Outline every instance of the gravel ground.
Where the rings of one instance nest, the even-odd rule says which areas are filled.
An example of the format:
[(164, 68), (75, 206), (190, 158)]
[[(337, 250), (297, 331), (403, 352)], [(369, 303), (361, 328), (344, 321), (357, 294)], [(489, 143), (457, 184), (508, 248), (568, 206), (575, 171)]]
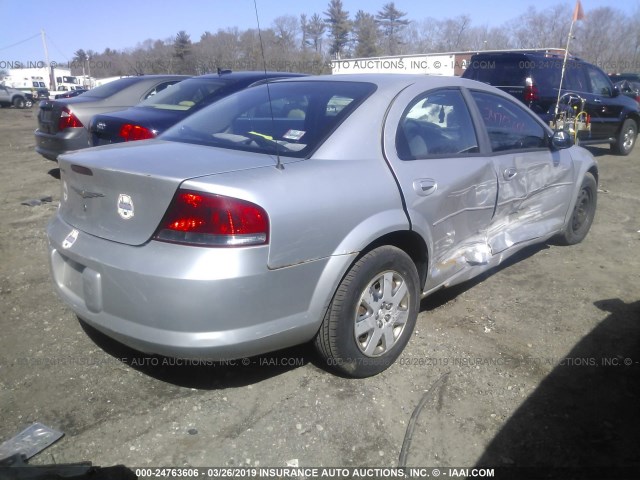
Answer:
[[(621, 465), (640, 469), (638, 408), (640, 397), (640, 198), (640, 146), (628, 157), (611, 156), (607, 147), (590, 149), (598, 157), (601, 178), (598, 211), (590, 234), (582, 244), (568, 248), (548, 244), (527, 249), (499, 269), (466, 284), (441, 291), (424, 300), (414, 336), (397, 364), (378, 376), (358, 381), (330, 374), (307, 345), (229, 365), (178, 365), (170, 359), (142, 355), (110, 340), (81, 323), (53, 292), (47, 264), (45, 227), (60, 200), (59, 181), (48, 172), (57, 166), (34, 153), (35, 110), (1, 109), (0, 114), (0, 163), (6, 173), (0, 177), (0, 404), (0, 441), (8, 439), (36, 420), (65, 433), (64, 438), (29, 461), (35, 465), (89, 461), (102, 466), (122, 464), (132, 467), (176, 466), (270, 466), (397, 467), (402, 450), (405, 465), (427, 467), (519, 466), (608, 468)], [(402, 449), (410, 419), (421, 400), (423, 404), (411, 435), (409, 448)], [(20, 203), (50, 196), (53, 200), (31, 207)]]

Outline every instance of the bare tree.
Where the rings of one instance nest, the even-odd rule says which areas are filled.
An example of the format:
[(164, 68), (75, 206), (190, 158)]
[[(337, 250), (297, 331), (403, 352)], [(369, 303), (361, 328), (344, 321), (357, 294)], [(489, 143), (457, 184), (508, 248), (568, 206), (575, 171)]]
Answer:
[(402, 32), (404, 51), (403, 53), (411, 54), (420, 53), (430, 53), (436, 51), (437, 35), (437, 27), (438, 21), (432, 18), (425, 18), (425, 19), (411, 22)]
[(511, 48), (544, 48), (548, 47), (565, 48), (572, 16), (572, 11), (569, 5), (565, 4), (563, 5), (557, 5), (546, 10), (538, 11), (535, 7), (531, 7), (527, 12), (507, 24), (506, 28), (510, 30), (512, 41)]
[[(632, 23), (629, 19), (622, 17), (619, 12), (609, 7), (604, 7), (590, 11), (588, 16), (575, 27), (575, 37), (572, 41), (570, 51), (584, 58), (606, 70), (612, 72), (619, 71), (618, 65), (623, 65), (629, 60), (634, 58), (636, 49), (632, 42), (635, 38)], [(615, 44), (618, 48), (610, 48)]]
[(467, 50), (469, 47), (469, 41), (466, 35), (470, 26), (471, 20), (469, 16), (465, 15), (461, 15), (453, 19), (449, 19), (439, 22), (437, 30), (438, 32), (439, 40), (435, 46), (441, 52)]
[(294, 16), (288, 15), (280, 16), (274, 19), (272, 27), (275, 34), (278, 47), (285, 52), (289, 52), (295, 50), (297, 47), (297, 43), (296, 39), (298, 35), (299, 27), (298, 19)]
[(511, 40), (504, 28), (495, 27), (491, 28), (485, 25), (480, 27), (473, 27), (467, 30), (466, 41), (464, 48), (465, 50), (478, 51), (486, 50), (509, 49), (511, 44)]

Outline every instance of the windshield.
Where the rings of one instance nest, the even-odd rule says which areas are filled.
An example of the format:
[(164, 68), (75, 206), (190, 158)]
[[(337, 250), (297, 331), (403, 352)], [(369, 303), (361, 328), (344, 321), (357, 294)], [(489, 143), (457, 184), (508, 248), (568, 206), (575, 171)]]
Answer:
[(318, 147), (324, 140), (358, 105), (376, 89), (375, 85), (369, 83), (334, 81), (286, 81), (262, 85), (247, 89), (225, 98), (192, 115), (176, 125), (159, 137), (166, 140), (199, 144), (226, 148), (297, 157), (305, 157)]
[(179, 110), (186, 111), (197, 105), (204, 102), (211, 103), (211, 101), (222, 87), (225, 86), (225, 82), (218, 79), (204, 79), (191, 79), (183, 81), (173, 85), (141, 102), (138, 106), (169, 110)]

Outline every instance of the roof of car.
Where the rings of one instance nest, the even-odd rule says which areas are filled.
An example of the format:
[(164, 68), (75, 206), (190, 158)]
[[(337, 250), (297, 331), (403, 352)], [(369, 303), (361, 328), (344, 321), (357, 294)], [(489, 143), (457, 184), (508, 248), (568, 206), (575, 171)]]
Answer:
[[(490, 52), (478, 52), (472, 55), (471, 59), (484, 58), (527, 58), (535, 57), (536, 58), (543, 58), (551, 60), (554, 59), (564, 59), (564, 53), (539, 51), (516, 51), (494, 52), (488, 51)], [(585, 61), (581, 58), (570, 54), (567, 57), (568, 60), (581, 61)]]
[(373, 73), (358, 73), (356, 74), (326, 75), (309, 76), (295, 79), (286, 79), (281, 81), (285, 82), (308, 81), (335, 81), (358, 82), (368, 82), (373, 83), (381, 87), (390, 87), (395, 88), (412, 85), (419, 82), (424, 83), (426, 88), (435, 88), (449, 86), (461, 86), (474, 87), (479, 86), (486, 87), (487, 85), (482, 83), (460, 77), (454, 76), (415, 74)]
[[(158, 78), (165, 78), (169, 77), (176, 78), (185, 77), (183, 78), (191, 77), (191, 75), (175, 74), (143, 74), (141, 75), (124, 76), (120, 78), (121, 79), (128, 78), (151, 79)], [(117, 79), (113, 81), (115, 81), (120, 80), (118, 79)]]
[(306, 76), (306, 74), (290, 72), (260, 71), (236, 71), (232, 72), (224, 71), (223, 72), (206, 74), (191, 78), (258, 78), (256, 79), (267, 77), (297, 77)]

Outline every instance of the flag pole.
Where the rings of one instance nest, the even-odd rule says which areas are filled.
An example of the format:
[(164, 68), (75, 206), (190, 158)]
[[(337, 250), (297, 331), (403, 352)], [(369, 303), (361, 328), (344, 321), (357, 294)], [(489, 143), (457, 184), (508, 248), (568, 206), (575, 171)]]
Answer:
[(559, 103), (561, 96), (562, 86), (565, 73), (566, 65), (568, 56), (569, 48), (570, 41), (572, 37), (572, 31), (576, 20), (572, 19), (568, 36), (562, 68), (559, 88), (557, 102), (555, 107), (554, 118), (557, 116), (559, 108)]
[(565, 73), (568, 56), (570, 42), (573, 35), (573, 29), (575, 22), (584, 18), (584, 14), (580, 0), (577, 0), (576, 3), (573, 14), (567, 41), (563, 63), (557, 101), (556, 103), (554, 115), (554, 121), (557, 116), (559, 108), (559, 104), (561, 96), (562, 87)]

